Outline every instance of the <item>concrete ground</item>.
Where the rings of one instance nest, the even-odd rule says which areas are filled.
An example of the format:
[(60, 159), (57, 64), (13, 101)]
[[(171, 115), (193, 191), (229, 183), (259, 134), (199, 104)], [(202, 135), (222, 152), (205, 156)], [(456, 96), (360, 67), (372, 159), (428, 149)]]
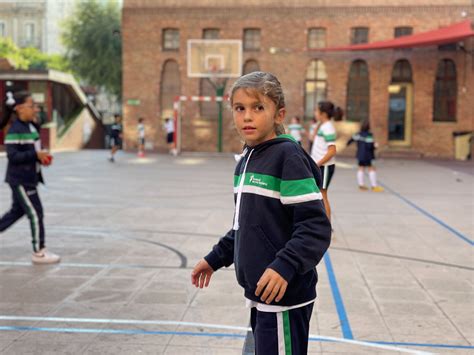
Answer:
[[(53, 166), (45, 171), (47, 186), (40, 191), (45, 209), (48, 248), (62, 255), (62, 263), (56, 266), (32, 266), (30, 262), (30, 235), (26, 219), (0, 235), (0, 354), (250, 354), (251, 340), (247, 332), (249, 314), (231, 268), (219, 271), (213, 278), (209, 289), (197, 290), (190, 285), (190, 273), (193, 266), (231, 226), (233, 211), (232, 183), (234, 162), (231, 156), (190, 155), (174, 158), (163, 155), (152, 155), (140, 160), (128, 153), (119, 153), (116, 164), (108, 163), (105, 150), (57, 154)], [(377, 162), (380, 181), (386, 188), (384, 193), (361, 192), (356, 188), (354, 160), (340, 160), (330, 191), (335, 232), (330, 250), (319, 266), (318, 296), (311, 323), (310, 354), (360, 354), (423, 353), (474, 354), (474, 257), (474, 176), (471, 165), (465, 163), (462, 169), (453, 169), (449, 164), (424, 161), (381, 160)], [(3, 183), (0, 187), (0, 214), (10, 207), (10, 189)], [(0, 156), (0, 175), (4, 175), (7, 159)]]

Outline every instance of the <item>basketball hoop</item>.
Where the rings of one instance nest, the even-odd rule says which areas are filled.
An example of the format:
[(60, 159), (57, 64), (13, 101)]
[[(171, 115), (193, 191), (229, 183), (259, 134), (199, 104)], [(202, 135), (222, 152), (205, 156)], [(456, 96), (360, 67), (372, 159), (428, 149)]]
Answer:
[(193, 78), (205, 78), (211, 84), (215, 91), (216, 102), (218, 106), (219, 113), (218, 122), (218, 152), (222, 152), (223, 108), (224, 93), (228, 79), (240, 77), (242, 69), (242, 40), (218, 40), (192, 39), (187, 42), (188, 46), (187, 57), (188, 77)]

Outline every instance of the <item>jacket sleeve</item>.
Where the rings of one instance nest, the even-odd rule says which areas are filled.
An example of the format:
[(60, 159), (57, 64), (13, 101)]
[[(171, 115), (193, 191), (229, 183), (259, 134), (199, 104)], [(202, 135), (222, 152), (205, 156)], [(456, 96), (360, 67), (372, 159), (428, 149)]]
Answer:
[(310, 162), (303, 156), (296, 154), (285, 160), (282, 172), (281, 201), (287, 208), (293, 219), (293, 230), (291, 238), (277, 254), (275, 259), (268, 267), (279, 273), (286, 281), (290, 282), (296, 273), (301, 274), (307, 273), (319, 263), (329, 246), (331, 238), (331, 225), (326, 215), (321, 195), (311, 171)]
[(231, 229), (225, 236), (220, 239), (218, 243), (214, 246), (211, 252), (206, 256), (204, 258), (209, 264), (212, 268), (215, 271), (224, 266), (227, 267), (233, 264), (234, 256), (234, 251), (235, 231)]

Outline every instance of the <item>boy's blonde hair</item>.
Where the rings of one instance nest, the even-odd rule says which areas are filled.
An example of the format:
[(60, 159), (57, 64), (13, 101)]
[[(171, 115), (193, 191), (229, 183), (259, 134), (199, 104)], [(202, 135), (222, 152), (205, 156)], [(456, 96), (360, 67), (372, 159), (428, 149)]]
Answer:
[[(268, 97), (275, 105), (277, 111), (285, 107), (285, 100), (281, 84), (277, 78), (272, 73), (257, 71), (242, 76), (234, 83), (229, 92), (230, 103), (232, 106), (234, 93), (240, 89), (244, 89), (249, 95), (260, 95)], [(280, 135), (286, 133), (283, 124), (275, 124), (275, 134)]]

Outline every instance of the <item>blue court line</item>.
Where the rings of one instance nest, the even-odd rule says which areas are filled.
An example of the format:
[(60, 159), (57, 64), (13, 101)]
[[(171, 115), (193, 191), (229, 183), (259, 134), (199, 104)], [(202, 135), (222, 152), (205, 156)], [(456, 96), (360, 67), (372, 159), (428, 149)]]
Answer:
[(324, 256), (324, 260), (327, 271), (333, 297), (335, 303), (341, 326), (344, 339), (354, 339), (345, 308), (335, 275), (329, 254), (329, 251), (327, 251)]
[(472, 246), (474, 246), (474, 241), (470, 239), (438, 218), (431, 214), (403, 196), (384, 184), (379, 181), (379, 184), (391, 193), (399, 198), (420, 212), (440, 225), (445, 228), (452, 233)]
[(0, 326), (0, 330), (11, 331), (30, 331), (49, 332), (72, 333), (89, 333), (112, 334), (126, 334), (133, 335), (137, 334), (154, 335), (175, 335), (192, 336), (215, 337), (245, 338), (247, 335), (231, 333), (218, 333), (196, 332), (174, 331), (148, 331), (144, 330), (122, 329), (105, 329), (83, 328), (65, 328), (43, 327), (14, 326), (13, 326)]
[(428, 344), (422, 343), (400, 342), (395, 342), (375, 341), (365, 341), (371, 343), (385, 345), (391, 345), (398, 346), (396, 345), (405, 346), (427, 347), (438, 348), (443, 348), (462, 349), (474, 349), (474, 346), (468, 345), (461, 345), (439, 344)]
[[(167, 335), (188, 336), (211, 337), (224, 338), (222, 337), (235, 338), (246, 338), (245, 334), (227, 333), (199, 332), (171, 331), (152, 331), (128, 329), (105, 329), (83, 328), (61, 328), (39, 327), (17, 326), (0, 326), (0, 331), (32, 331), (43, 332), (66, 333), (112, 334), (139, 335)], [(474, 349), (474, 346), (464, 345), (438, 344), (432, 344), (401, 342), (366, 341), (360, 340), (364, 342), (383, 345), (408, 346), (439, 348), (468, 349)], [(337, 342), (336, 340), (332, 340), (316, 337), (310, 337), (308, 341), (315, 342)]]

